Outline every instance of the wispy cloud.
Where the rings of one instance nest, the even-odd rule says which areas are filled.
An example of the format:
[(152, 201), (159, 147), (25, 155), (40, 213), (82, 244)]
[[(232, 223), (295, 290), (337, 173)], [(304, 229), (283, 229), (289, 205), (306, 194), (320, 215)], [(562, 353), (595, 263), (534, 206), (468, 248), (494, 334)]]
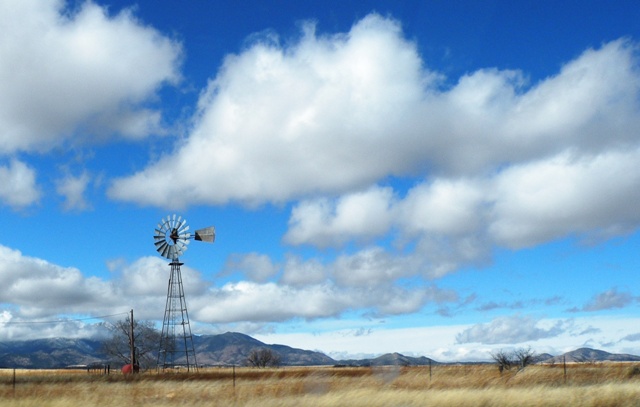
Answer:
[(582, 311), (591, 312), (612, 309), (623, 308), (630, 305), (639, 298), (633, 296), (630, 292), (621, 292), (616, 288), (611, 288), (611, 289), (595, 295), (583, 306), (579, 308), (575, 307), (567, 310), (571, 312), (577, 312)]
[(42, 193), (36, 182), (36, 173), (34, 169), (23, 162), (16, 159), (12, 159), (7, 167), (0, 165), (0, 202), (17, 209), (24, 208), (34, 204), (38, 202)]
[(85, 197), (85, 192), (91, 181), (91, 176), (86, 172), (84, 172), (78, 176), (69, 175), (64, 178), (57, 181), (56, 184), (56, 192), (60, 195), (64, 197), (63, 208), (67, 211), (75, 210), (78, 211), (86, 210), (90, 208), (90, 204)]
[(477, 324), (464, 330), (456, 335), (456, 343), (461, 344), (471, 343), (492, 344), (515, 344), (558, 336), (564, 333), (567, 328), (567, 324), (563, 321), (558, 321), (549, 327), (540, 327), (540, 319), (529, 316), (516, 315), (514, 316), (499, 317), (488, 323)]

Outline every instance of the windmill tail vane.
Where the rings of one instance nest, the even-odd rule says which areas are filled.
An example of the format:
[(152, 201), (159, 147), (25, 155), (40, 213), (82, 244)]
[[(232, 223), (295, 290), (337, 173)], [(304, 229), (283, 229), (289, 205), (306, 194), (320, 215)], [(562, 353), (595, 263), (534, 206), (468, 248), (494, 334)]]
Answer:
[(207, 242), (212, 243), (215, 241), (215, 228), (212, 226), (206, 228), (200, 229), (195, 231), (194, 238), (195, 240)]

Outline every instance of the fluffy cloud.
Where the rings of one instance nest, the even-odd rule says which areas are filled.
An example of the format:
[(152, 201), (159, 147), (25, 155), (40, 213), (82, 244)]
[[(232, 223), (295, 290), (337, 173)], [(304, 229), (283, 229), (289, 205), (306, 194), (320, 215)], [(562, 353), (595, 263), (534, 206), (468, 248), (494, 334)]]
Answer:
[[(370, 14), (342, 35), (317, 36), (309, 26), (298, 41), (285, 46), (271, 40), (258, 41), (241, 54), (230, 56), (201, 97), (194, 130), (172, 155), (164, 157), (131, 177), (116, 180), (111, 190), (111, 197), (152, 205), (183, 206), (196, 203), (216, 204), (237, 201), (249, 204), (286, 201), (309, 195), (357, 191), (389, 176), (424, 174), (437, 183), (453, 176), (489, 175), (527, 163), (543, 161), (568, 151), (580, 155), (637, 145), (639, 75), (635, 68), (634, 45), (621, 40), (604, 45), (601, 49), (588, 50), (575, 60), (566, 64), (558, 74), (528, 87), (520, 72), (486, 69), (467, 74), (448, 90), (439, 87), (441, 75), (425, 69), (413, 43), (403, 38), (398, 22)], [(317, 218), (325, 215), (321, 200), (297, 209)], [(305, 230), (297, 227), (288, 238), (295, 242)], [(181, 182), (166, 182), (166, 174), (175, 174)], [(437, 210), (444, 201), (432, 201), (431, 206)], [(435, 224), (429, 227), (448, 227), (453, 225)]]
[(26, 164), (19, 160), (13, 159), (8, 166), (0, 166), (0, 202), (15, 208), (23, 208), (38, 202), (42, 193), (36, 184), (36, 174), (34, 170)]
[[(130, 309), (135, 309), (137, 318), (144, 319), (161, 320), (166, 300), (169, 268), (165, 260), (158, 257), (143, 257), (130, 264), (122, 261), (111, 262), (113, 279), (109, 280), (84, 276), (81, 271), (73, 267), (63, 267), (38, 258), (26, 256), (19, 251), (0, 245), (0, 285), (4, 288), (0, 294), (0, 303), (6, 304), (0, 310), (1, 339), (40, 337), (83, 337), (99, 335), (104, 333), (100, 323), (96, 325), (95, 320), (74, 320), (64, 316), (72, 315), (91, 316), (103, 321), (108, 316), (121, 320)], [(182, 271), (185, 294), (188, 298), (207, 302), (209, 283), (204, 282), (198, 272), (183, 265)], [(52, 321), (46, 324), (34, 324), (33, 321)]]
[[(287, 244), (337, 248), (352, 241), (371, 242), (397, 229), (400, 245), (415, 238), (417, 252), (433, 277), (445, 274), (465, 264), (485, 262), (494, 244), (517, 249), (572, 235), (609, 237), (635, 230), (640, 224), (640, 209), (626, 203), (640, 198), (640, 172), (635, 165), (640, 157), (640, 143), (636, 130), (640, 122), (640, 85), (635, 44), (621, 39), (587, 51), (563, 66), (557, 74), (530, 85), (522, 72), (488, 68), (467, 74), (448, 87), (443, 86), (442, 75), (425, 68), (414, 43), (403, 38), (398, 22), (373, 14), (356, 23), (347, 34), (316, 35), (313, 25), (306, 25), (299, 40), (281, 43), (271, 37), (255, 41), (241, 53), (229, 56), (201, 96), (193, 130), (171, 155), (166, 155), (135, 175), (115, 180), (109, 191), (111, 198), (172, 207), (240, 202), (250, 205), (304, 199), (294, 204), (284, 240)], [(423, 176), (407, 192), (378, 184), (390, 176)]]
[(326, 198), (303, 202), (294, 207), (289, 222), (290, 229), (284, 237), (285, 242), (296, 245), (306, 243), (321, 247), (334, 246), (339, 246), (352, 239), (369, 239), (380, 236), (387, 232), (391, 224), (390, 207), (393, 197), (391, 188), (371, 188), (366, 191), (348, 194), (333, 202)]
[(345, 288), (328, 281), (322, 283), (297, 287), (269, 282), (260, 284), (246, 281), (234, 283), (228, 283), (219, 288), (213, 288), (205, 295), (189, 298), (193, 317), (203, 322), (218, 323), (229, 323), (241, 321), (258, 322), (280, 322), (300, 318), (311, 320), (319, 318), (336, 317), (353, 310), (370, 310), (372, 315), (395, 315), (416, 312), (429, 302), (445, 303), (457, 300), (457, 295), (453, 292), (432, 286), (420, 288), (406, 289), (395, 286), (374, 286)]
[[(351, 311), (380, 316), (417, 312), (429, 303), (444, 304), (458, 301), (456, 292), (431, 285), (423, 285), (406, 288), (393, 283), (396, 276), (388, 276), (384, 271), (390, 260), (381, 253), (372, 252), (345, 260), (359, 269), (354, 269), (356, 277), (348, 278), (341, 261), (327, 265), (320, 265), (314, 260), (305, 261), (291, 256), (285, 263), (282, 278), (278, 283), (264, 280), (280, 273), (280, 267), (269, 262), (267, 257), (254, 254), (238, 258), (235, 264), (258, 282), (242, 281), (216, 287), (203, 279), (200, 273), (186, 266), (181, 268), (185, 293), (194, 323), (253, 323), (260, 324), (292, 320), (302, 318), (310, 320), (329, 317), (337, 317)], [(107, 315), (114, 314), (114, 303), (118, 304), (116, 312), (135, 308), (137, 317), (143, 319), (161, 319), (166, 296), (169, 271), (166, 260), (158, 257), (142, 257), (131, 263), (120, 260), (109, 261), (112, 279), (106, 280), (95, 277), (86, 277), (76, 268), (59, 266), (41, 259), (25, 256), (18, 251), (0, 245), (0, 284), (3, 288), (0, 298), (0, 302), (13, 304), (10, 309), (0, 308), (0, 317), (7, 312), (7, 319), (15, 322), (28, 320), (53, 319), (60, 314)], [(79, 332), (85, 329), (84, 325), (70, 321), (52, 325), (51, 335), (62, 325)], [(307, 270), (318, 271), (318, 276), (292, 275), (290, 270), (301, 273)]]
[(325, 317), (336, 316), (351, 306), (356, 306), (356, 300), (346, 292), (337, 292), (334, 286), (328, 284), (298, 288), (280, 285), (273, 283), (258, 284), (249, 282), (228, 283), (220, 289), (214, 289), (207, 298), (197, 298), (189, 301), (195, 305), (193, 315), (198, 319), (209, 322), (232, 322), (241, 321), (264, 322), (284, 321), (296, 318), (304, 318), (311, 319)]
[(278, 266), (272, 262), (268, 256), (256, 253), (250, 253), (248, 254), (232, 256), (228, 261), (225, 267), (225, 274), (237, 271), (244, 273), (250, 280), (257, 282), (265, 282), (272, 278), (279, 270)]
[(317, 259), (312, 259), (305, 261), (297, 256), (289, 255), (285, 263), (281, 279), (281, 283), (293, 286), (316, 285), (326, 280), (328, 275), (328, 269)]
[[(186, 266), (181, 267), (184, 287), (194, 323), (268, 323), (302, 318), (313, 319), (339, 316), (349, 311), (366, 312), (371, 315), (394, 315), (416, 312), (429, 302), (441, 304), (458, 301), (457, 293), (433, 285), (405, 288), (395, 285), (392, 278), (383, 274), (379, 277), (347, 280), (345, 276), (331, 277), (333, 268), (341, 268), (334, 265), (320, 266), (313, 260), (307, 262), (291, 257), (285, 263), (284, 269), (301, 271), (319, 268), (321, 277), (313, 276), (309, 279), (284, 273), (280, 283), (263, 281), (265, 266), (269, 277), (280, 271), (279, 267), (267, 262), (268, 258), (254, 254), (239, 258), (237, 264), (260, 282), (246, 281), (226, 284), (218, 288), (203, 280), (200, 273)], [(166, 261), (158, 257), (143, 257), (130, 264), (121, 260), (108, 262), (113, 279), (105, 280), (94, 277), (86, 277), (76, 268), (59, 266), (40, 259), (27, 256), (16, 250), (0, 246), (0, 284), (3, 288), (0, 298), (0, 302), (13, 304), (11, 310), (3, 309), (12, 321), (42, 319), (49, 319), (61, 314), (102, 315), (114, 313), (114, 299), (119, 299), (120, 310), (135, 308), (137, 317), (143, 319), (161, 319), (166, 296), (169, 271)], [(368, 260), (355, 258), (350, 261), (367, 263), (360, 266), (365, 273), (375, 266), (384, 271), (373, 252)]]
[[(537, 161), (509, 167), (491, 176), (453, 179), (442, 178), (416, 185), (402, 197), (387, 187), (370, 189), (368, 194), (377, 198), (371, 201), (359, 200), (360, 213), (352, 219), (362, 219), (370, 212), (383, 221), (374, 226), (380, 229), (370, 236), (381, 236), (395, 228), (400, 232), (401, 240), (418, 238), (424, 260), (429, 262), (433, 275), (442, 275), (464, 264), (482, 262), (487, 257), (491, 247), (496, 245), (513, 248), (526, 247), (576, 234), (585, 237), (601, 239), (632, 232), (640, 225), (640, 209), (627, 203), (640, 200), (640, 172), (635, 164), (640, 160), (640, 148), (625, 151), (613, 150), (594, 155), (577, 156), (568, 152)], [(351, 194), (332, 200), (303, 201), (293, 208), (285, 241), (292, 244), (311, 244), (321, 247), (331, 244), (339, 246), (345, 242), (361, 237), (357, 227), (340, 229), (337, 225), (348, 223), (341, 222), (343, 202), (353, 200)]]
[(608, 237), (630, 232), (640, 226), (640, 210), (627, 203), (640, 199), (640, 174), (636, 164), (640, 158), (640, 147), (623, 151), (616, 149), (586, 156), (577, 156), (567, 152), (548, 159), (510, 168), (496, 178), (491, 224), (489, 230), (497, 241), (511, 247), (529, 246), (575, 233)]
[(0, 284), (3, 288), (0, 298), (0, 303), (11, 303), (20, 310), (20, 316), (32, 318), (55, 315), (61, 313), (84, 312), (88, 309), (99, 309), (106, 308), (112, 298), (113, 291), (108, 283), (96, 278), (85, 278), (78, 269), (70, 267), (62, 267), (37, 258), (23, 256), (21, 252), (0, 245)]
[(341, 286), (364, 287), (383, 286), (392, 283), (396, 280), (403, 277), (408, 277), (415, 274), (418, 269), (416, 265), (412, 264), (413, 259), (410, 257), (395, 256), (382, 248), (378, 247), (374, 247), (349, 255), (345, 254), (338, 257), (332, 266), (332, 272), (335, 279)]
[(483, 193), (488, 189), (481, 181), (462, 179), (439, 179), (430, 184), (423, 183), (411, 189), (405, 198), (397, 204), (396, 220), (400, 225), (405, 233), (410, 235), (419, 234), (436, 234), (452, 236), (461, 236), (476, 232), (483, 221), (482, 215)]
[[(196, 203), (214, 204), (237, 201), (253, 204), (268, 201), (279, 202), (317, 192), (338, 192), (365, 186), (391, 173), (403, 173), (414, 168), (420, 155), (407, 159), (405, 149), (415, 154), (419, 146), (411, 146), (408, 139), (423, 132), (407, 122), (420, 104), (424, 89), (434, 81), (431, 74), (420, 69), (422, 64), (414, 44), (402, 38), (398, 23), (372, 14), (354, 25), (349, 33), (329, 36), (316, 36), (314, 29), (308, 24), (300, 40), (284, 47), (269, 38), (255, 43), (241, 54), (228, 56), (222, 68), (201, 96), (195, 126), (185, 143), (172, 155), (163, 158), (138, 174), (116, 181), (111, 190), (111, 197), (146, 204), (178, 207)], [(175, 174), (181, 182), (167, 182), (167, 174)], [(407, 135), (407, 128), (415, 128)]]
[(143, 26), (128, 10), (115, 16), (109, 16), (106, 10), (91, 2), (85, 2), (77, 9), (68, 9), (62, 0), (26, 0), (15, 2), (3, 2), (0, 6), (0, 36), (4, 39), (0, 52), (0, 154), (21, 151), (43, 151), (78, 133), (96, 135), (102, 137), (115, 133), (125, 137), (138, 138), (162, 130), (160, 113), (144, 105), (164, 82), (175, 82), (179, 79), (178, 66), (181, 55), (181, 47), (150, 27)]

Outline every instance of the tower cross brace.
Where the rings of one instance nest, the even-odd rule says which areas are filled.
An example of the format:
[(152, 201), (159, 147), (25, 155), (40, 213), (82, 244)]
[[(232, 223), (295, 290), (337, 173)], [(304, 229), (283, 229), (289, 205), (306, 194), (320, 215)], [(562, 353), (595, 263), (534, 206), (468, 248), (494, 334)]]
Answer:
[(168, 286), (167, 297), (162, 329), (160, 345), (157, 362), (158, 368), (163, 370), (167, 368), (182, 367), (186, 367), (187, 371), (197, 371), (197, 367), (196, 356), (184, 292), (181, 273), (181, 264), (177, 258), (170, 263), (171, 271)]

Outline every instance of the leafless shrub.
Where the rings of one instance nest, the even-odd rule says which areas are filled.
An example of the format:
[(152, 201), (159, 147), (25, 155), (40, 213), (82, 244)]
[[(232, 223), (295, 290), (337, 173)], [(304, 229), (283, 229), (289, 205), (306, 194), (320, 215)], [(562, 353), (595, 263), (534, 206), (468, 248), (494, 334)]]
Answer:
[(513, 351), (513, 359), (517, 364), (520, 370), (524, 369), (525, 367), (534, 363), (535, 361), (536, 353), (529, 347), (527, 348), (519, 348)]
[(501, 349), (495, 352), (491, 353), (491, 356), (497, 365), (501, 374), (505, 370), (510, 370), (511, 366), (513, 365), (513, 361), (510, 353)]
[(497, 351), (491, 354), (492, 359), (494, 360), (501, 374), (504, 370), (509, 370), (516, 365), (520, 371), (521, 370), (535, 362), (536, 353), (529, 347), (527, 348), (519, 348), (512, 351), (511, 352), (502, 350)]
[(263, 368), (271, 366), (271, 367), (275, 367), (279, 366), (281, 362), (281, 358), (279, 354), (271, 349), (265, 348), (258, 348), (252, 350), (249, 354), (247, 358), (247, 365), (254, 367)]

